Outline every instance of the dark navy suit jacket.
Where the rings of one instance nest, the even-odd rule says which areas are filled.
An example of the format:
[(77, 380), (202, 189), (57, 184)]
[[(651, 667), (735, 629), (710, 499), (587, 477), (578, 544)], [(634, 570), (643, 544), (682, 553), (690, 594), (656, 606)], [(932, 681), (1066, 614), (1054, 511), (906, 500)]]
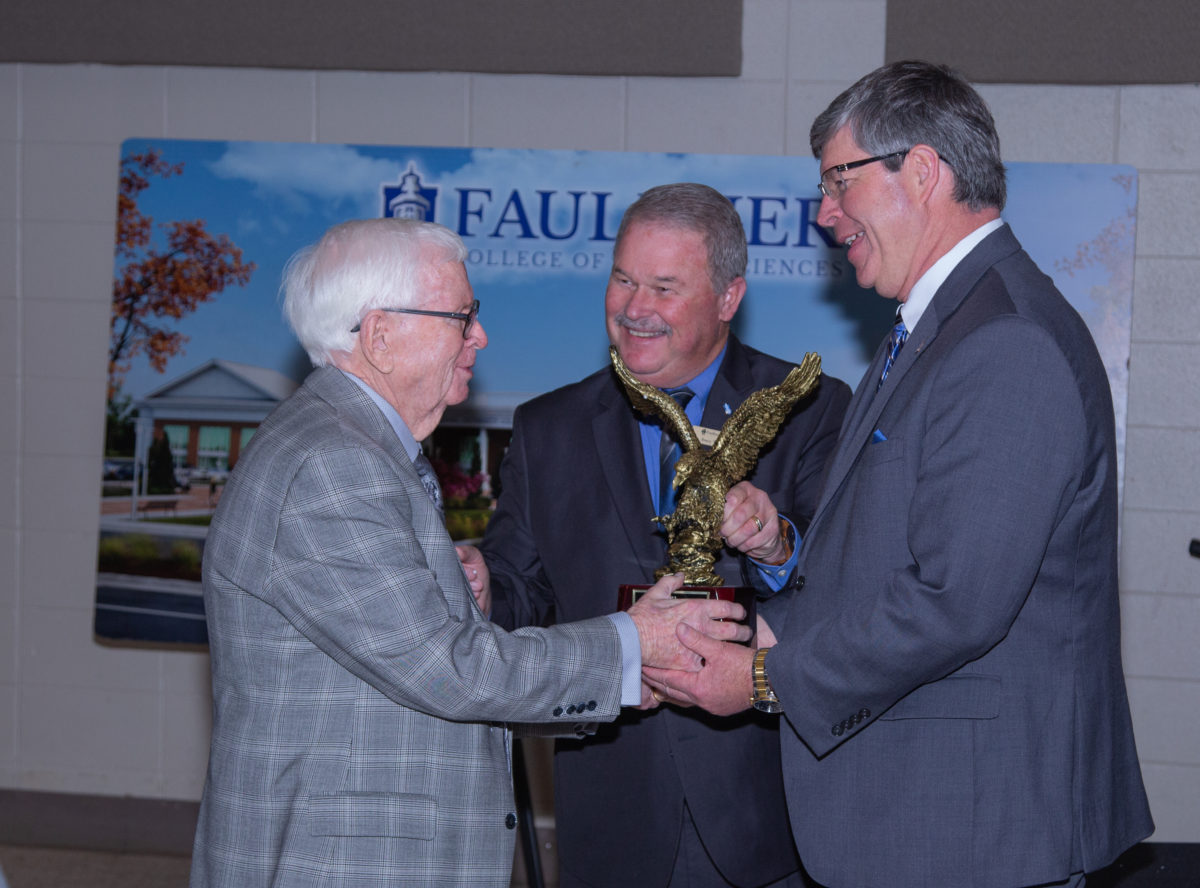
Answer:
[[(627, 709), (615, 725), (602, 725), (594, 738), (558, 741), (555, 759), (556, 823), (561, 867), (592, 884), (618, 888), (666, 885), (673, 865), (685, 799), (708, 852), (727, 879), (737, 885), (761, 885), (797, 869), (782, 792), (776, 719), (752, 711), (725, 721), (695, 710), (664, 707), (646, 713)], [(540, 397), (517, 409), (512, 443), (503, 462), (500, 503), (483, 541), (494, 597), (493, 619), (507, 626), (539, 623), (553, 615), (560, 623), (614, 611), (619, 584), (652, 582), (654, 570), (666, 563), (665, 538), (654, 523), (637, 416), (610, 367), (579, 382)], [(770, 494), (773, 504), (804, 529), (815, 507), (824, 470), (850, 396), (846, 384), (823, 376), (817, 391), (795, 409), (747, 479)], [(719, 429), (725, 420), (724, 404), (735, 410), (753, 391), (781, 382), (793, 365), (749, 348), (732, 338), (708, 399), (702, 425)], [(735, 585), (742, 577), (741, 561), (727, 549), (716, 564), (716, 572)]]

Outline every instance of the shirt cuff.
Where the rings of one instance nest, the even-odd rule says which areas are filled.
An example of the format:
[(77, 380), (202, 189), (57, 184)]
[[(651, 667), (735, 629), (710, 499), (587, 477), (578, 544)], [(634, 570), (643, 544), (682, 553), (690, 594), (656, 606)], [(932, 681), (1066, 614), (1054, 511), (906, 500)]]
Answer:
[(614, 624), (620, 639), (622, 658), (622, 675), (621, 706), (638, 706), (641, 702), (641, 666), (640, 641), (633, 619), (626, 612), (617, 612), (607, 615)]
[(780, 518), (788, 523), (792, 530), (794, 543), (791, 555), (783, 564), (775, 565), (766, 564), (753, 559), (749, 559), (759, 571), (764, 583), (773, 591), (780, 591), (785, 585), (798, 563), (798, 557), (801, 541), (800, 535), (793, 522), (785, 516), (780, 514)]

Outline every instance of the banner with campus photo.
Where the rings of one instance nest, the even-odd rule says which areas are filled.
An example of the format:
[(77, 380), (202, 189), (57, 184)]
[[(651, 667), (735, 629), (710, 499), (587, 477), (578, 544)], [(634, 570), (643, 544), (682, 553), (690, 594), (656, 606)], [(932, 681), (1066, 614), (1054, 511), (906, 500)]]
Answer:
[[(293, 253), (345, 219), (388, 216), (429, 219), (457, 231), (468, 247), (467, 267), (491, 342), (478, 359), (470, 400), (448, 411), (432, 445), (449, 503), (448, 526), (455, 537), (475, 537), (485, 525), (514, 406), (537, 394), (581, 378), (607, 363), (603, 300), (615, 233), (624, 209), (651, 185), (682, 181), (705, 182), (728, 196), (742, 215), (749, 243), (748, 292), (733, 326), (743, 342), (797, 362), (810, 350), (821, 354), (825, 371), (855, 386), (894, 316), (895, 304), (859, 287), (844, 253), (816, 223), (818, 166), (813, 158), (231, 142), (154, 139), (124, 142), (120, 166), (105, 452), (95, 629), (101, 640), (201, 645), (207, 642), (198, 574), (207, 524), (227, 476), (261, 420), (295, 389), (311, 368), (280, 315), (278, 289), (283, 266)], [(1027, 250), (1087, 320), (1108, 368), (1123, 444), (1135, 228), (1136, 171), (1113, 165), (1010, 164), (1007, 220)]]

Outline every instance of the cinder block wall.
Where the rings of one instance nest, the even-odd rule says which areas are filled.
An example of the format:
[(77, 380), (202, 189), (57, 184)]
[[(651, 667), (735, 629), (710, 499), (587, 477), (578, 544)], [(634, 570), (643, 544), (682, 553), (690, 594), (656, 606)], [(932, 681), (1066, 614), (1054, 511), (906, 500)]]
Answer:
[[(883, 61), (886, 0), (745, 0), (743, 76), (735, 79), (696, 79), (369, 73), (155, 67), (0, 65), (0, 788), (196, 801), (202, 787), (210, 722), (207, 656), (101, 647), (91, 636), (107, 337), (119, 143), (127, 137), (150, 137), (806, 155), (808, 123), (840, 89)], [(997, 114), (1006, 161), (1130, 163), (1140, 172), (1122, 554), (1124, 650), (1140, 750), (1160, 841), (1200, 841), (1200, 560), (1187, 556), (1188, 540), (1200, 536), (1200, 213), (1200, 87), (987, 85), (981, 90)], [(853, 38), (829, 41), (829, 22), (853, 21)]]

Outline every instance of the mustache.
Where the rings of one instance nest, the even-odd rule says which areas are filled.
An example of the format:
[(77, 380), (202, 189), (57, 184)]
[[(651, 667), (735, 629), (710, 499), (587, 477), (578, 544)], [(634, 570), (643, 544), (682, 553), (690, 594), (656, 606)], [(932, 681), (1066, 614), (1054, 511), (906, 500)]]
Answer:
[(672, 329), (660, 319), (655, 318), (639, 320), (630, 319), (624, 312), (618, 312), (613, 319), (615, 324), (632, 331), (642, 333), (669, 333)]

